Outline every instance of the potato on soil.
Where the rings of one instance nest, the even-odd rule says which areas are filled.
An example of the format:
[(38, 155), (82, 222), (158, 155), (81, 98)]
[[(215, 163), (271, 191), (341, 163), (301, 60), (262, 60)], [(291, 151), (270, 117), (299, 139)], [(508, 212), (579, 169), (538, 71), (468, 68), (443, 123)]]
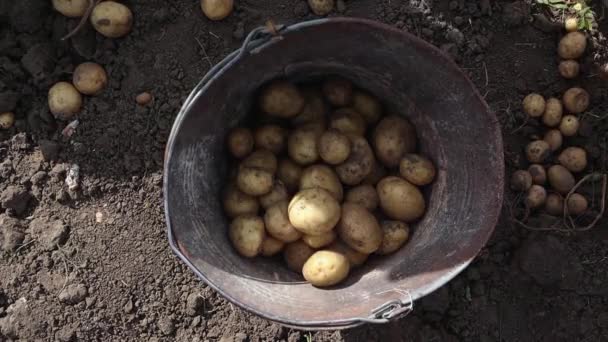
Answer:
[(587, 154), (585, 150), (579, 147), (567, 147), (562, 151), (558, 157), (558, 162), (567, 169), (572, 172), (581, 172), (586, 168), (587, 164)]
[(320, 235), (304, 235), (301, 240), (303, 241), (312, 248), (317, 249), (328, 245), (332, 243), (336, 238), (336, 234), (333, 230)]
[(554, 190), (561, 194), (566, 194), (574, 187), (575, 183), (575, 179), (568, 169), (560, 165), (554, 165), (549, 168), (547, 172), (547, 176), (549, 183)]
[(330, 250), (344, 255), (348, 259), (352, 269), (353, 268), (362, 265), (368, 258), (369, 254), (361, 253), (353, 249), (347, 245), (343, 241), (337, 240), (325, 248), (326, 250)]
[(272, 256), (277, 254), (282, 251), (285, 245), (285, 243), (272, 237), (268, 236), (266, 236), (263, 243), (262, 248), (261, 254), (264, 256)]
[(275, 180), (272, 190), (268, 193), (260, 197), (259, 201), (261, 205), (264, 209), (267, 209), (273, 205), (279, 202), (288, 200), (288, 195), (287, 190), (283, 183), (279, 180)]
[(543, 139), (545, 141), (549, 144), (550, 149), (552, 152), (556, 151), (560, 149), (563, 141), (563, 137), (561, 131), (558, 129), (554, 129), (547, 131), (544, 136)]
[(287, 145), (288, 147), (288, 155), (292, 160), (301, 165), (308, 165), (316, 162), (319, 158), (318, 148), (317, 145), (320, 134), (312, 130), (299, 128), (292, 132), (288, 139)]
[(14, 125), (15, 117), (14, 113), (10, 112), (0, 113), (0, 128), (3, 129), (8, 129), (12, 127)]
[(382, 114), (382, 106), (378, 100), (370, 94), (356, 89), (353, 93), (353, 97), (352, 104), (353, 109), (363, 117), (367, 124), (373, 124), (377, 122), (380, 118)]
[(287, 244), (284, 249), (284, 259), (289, 269), (296, 272), (301, 273), (303, 267), (306, 262), (316, 251), (310, 247), (302, 241), (300, 240), (295, 242)]
[(307, 260), (302, 269), (302, 273), (305, 279), (313, 285), (319, 287), (326, 287), (338, 284), (347, 277), (350, 269), (350, 265), (348, 259), (343, 255), (334, 251), (324, 250), (316, 252)]
[(258, 149), (252, 153), (246, 158), (242, 161), (241, 166), (246, 167), (256, 168), (268, 171), (269, 173), (273, 174), (276, 172), (278, 163), (276, 157), (273, 153), (268, 150)]
[(82, 96), (72, 84), (65, 82), (58, 82), (50, 88), (48, 95), (48, 103), (50, 110), (56, 118), (66, 120), (68, 120), (81, 110), (82, 102)]
[(139, 94), (135, 97), (135, 99), (136, 103), (142, 106), (144, 106), (148, 104), (153, 100), (153, 95), (148, 92), (143, 92)]
[(361, 205), (347, 202), (342, 205), (342, 216), (336, 228), (338, 234), (342, 240), (350, 247), (359, 252), (369, 254), (376, 251), (382, 243), (383, 233), (376, 218), (371, 212)]
[(281, 241), (288, 243), (293, 242), (300, 239), (302, 235), (290, 222), (288, 216), (288, 205), (287, 201), (281, 201), (268, 208), (265, 213), (264, 218), (266, 229), (269, 235)]
[(343, 196), (343, 188), (335, 172), (328, 166), (321, 164), (317, 164), (307, 167), (303, 172), (300, 181), (300, 190), (303, 190), (313, 188), (320, 188), (328, 191), (338, 202), (342, 202)]
[(538, 164), (533, 164), (529, 166), (528, 171), (531, 176), (532, 182), (532, 183), (540, 185), (544, 185), (546, 182), (546, 178), (547, 178), (545, 169), (542, 165)]
[(430, 184), (435, 179), (436, 171), (434, 164), (426, 157), (416, 154), (409, 153), (404, 155), (400, 162), (399, 169), (401, 176), (411, 183), (418, 186), (422, 186)]
[(299, 191), (293, 198), (288, 207), (288, 214), (289, 220), (295, 228), (304, 234), (309, 235), (320, 235), (333, 229), (340, 219), (341, 213), (340, 203), (327, 190), (319, 188), (312, 188)]
[(416, 132), (414, 127), (407, 119), (393, 115), (384, 118), (380, 121), (373, 132), (372, 141), (376, 155), (379, 161), (388, 167), (394, 167), (398, 166), (401, 159), (404, 154), (414, 152), (416, 147)]
[(269, 115), (284, 118), (290, 118), (299, 114), (305, 104), (305, 98), (296, 86), (286, 81), (276, 80), (264, 87), (260, 96), (260, 105), (262, 110)]
[(568, 197), (567, 202), (568, 213), (571, 215), (580, 215), (587, 211), (588, 207), (588, 202), (586, 198), (582, 195), (577, 193), (573, 193)]
[(560, 41), (558, 47), (558, 52), (559, 56), (563, 59), (577, 59), (581, 57), (584, 53), (587, 45), (587, 40), (585, 34), (581, 32), (575, 31), (577, 32), (571, 32), (565, 35)]
[(239, 159), (243, 158), (247, 156), (252, 152), (254, 145), (254, 138), (252, 132), (247, 128), (238, 127), (233, 129), (232, 129), (228, 135), (227, 142), (228, 148), (231, 154), (235, 157)]
[(543, 140), (537, 140), (528, 144), (526, 148), (526, 156), (528, 161), (532, 163), (541, 163), (549, 156), (551, 152), (549, 144)]
[(67, 17), (73, 18), (82, 17), (85, 13), (87, 9), (89, 4), (89, 0), (54, 0), (52, 1), (54, 9), (61, 13), (63, 15)]
[(518, 170), (513, 173), (511, 177), (510, 186), (512, 190), (521, 192), (526, 191), (531, 187), (533, 183), (533, 179), (531, 173), (526, 170)]
[(380, 247), (376, 252), (378, 254), (384, 255), (393, 253), (402, 247), (407, 241), (409, 237), (409, 227), (406, 223), (398, 221), (383, 221), (381, 225), (383, 233), (383, 238), (382, 243)]
[(375, 210), (378, 206), (379, 199), (376, 190), (373, 186), (368, 184), (369, 185), (361, 185), (351, 188), (347, 193), (345, 198), (345, 202), (353, 203), (358, 204), (364, 207), (368, 210), (371, 211)]
[(287, 135), (287, 131), (283, 128), (277, 125), (267, 125), (259, 127), (255, 130), (254, 135), (255, 147), (268, 150), (275, 154), (281, 153), (285, 147)]
[(356, 135), (361, 136), (365, 135), (366, 127), (366, 123), (362, 116), (351, 108), (340, 108), (331, 114), (329, 121), (329, 128), (334, 129), (346, 135)]
[(375, 161), (373, 152), (366, 139), (359, 136), (350, 136), (351, 144), (351, 152), (346, 161), (335, 168), (337, 174), (342, 183), (348, 185), (356, 185), (362, 182), (371, 172), (374, 166)]
[(545, 188), (539, 185), (534, 184), (529, 189), (524, 202), (528, 208), (533, 209), (538, 208), (544, 205), (546, 200), (547, 194)]
[(328, 164), (336, 165), (345, 161), (348, 157), (351, 151), (351, 142), (347, 136), (336, 130), (330, 130), (323, 133), (320, 137), (318, 143), (318, 151), (320, 158)]
[(234, 0), (201, 0), (200, 2), (201, 8), (206, 17), (213, 21), (221, 20), (225, 18), (230, 15), (233, 10), (234, 4)]
[(575, 17), (569, 17), (565, 19), (564, 23), (564, 27), (567, 32), (573, 32), (578, 30), (578, 19)]
[(561, 122), (559, 126), (559, 130), (563, 136), (569, 137), (572, 136), (576, 135), (580, 126), (580, 122), (579, 122), (578, 118), (573, 115), (567, 115), (563, 117)]
[(378, 194), (380, 206), (384, 213), (390, 218), (408, 223), (416, 220), (423, 216), (425, 211), (426, 206), (423, 195), (417, 187), (405, 180), (398, 177), (388, 176), (380, 181), (376, 187)]
[(353, 87), (351, 82), (345, 79), (338, 77), (334, 77), (325, 81), (322, 86), (322, 90), (324, 95), (328, 102), (334, 106), (338, 107), (342, 107), (346, 106), (350, 104), (352, 100)]
[(289, 159), (283, 159), (279, 161), (276, 177), (287, 187), (288, 190), (292, 192), (296, 191), (299, 187), (299, 183), (301, 176), (302, 172), (302, 168), (297, 164)]
[(551, 193), (547, 195), (547, 196), (545, 204), (545, 211), (549, 214), (555, 216), (560, 216), (563, 214), (564, 206), (564, 202), (562, 196), (558, 194), (554, 193)]
[(563, 112), (562, 104), (560, 100), (556, 98), (549, 98), (546, 102), (545, 110), (542, 117), (542, 120), (545, 125), (549, 127), (554, 127), (559, 125), (561, 121)]
[(225, 211), (228, 216), (232, 218), (243, 215), (255, 215), (258, 211), (260, 206), (256, 197), (248, 195), (241, 191), (234, 185), (230, 183), (224, 192), (223, 201), (223, 206)]
[(132, 12), (128, 7), (120, 3), (113, 1), (103, 1), (95, 6), (91, 14), (90, 20), (96, 31), (105, 36), (111, 38), (116, 38), (123, 37), (131, 31), (133, 20)]
[(590, 101), (590, 97), (588, 92), (583, 89), (579, 87), (574, 87), (567, 90), (563, 95), (562, 101), (566, 110), (573, 114), (578, 114), (584, 112), (588, 108)]
[(364, 178), (363, 183), (363, 184), (367, 184), (375, 186), (381, 179), (385, 177), (387, 173), (386, 170), (378, 161), (374, 160), (373, 167), (372, 165), (372, 170), (369, 175)]
[(89, 62), (85, 62), (76, 67), (73, 74), (73, 84), (80, 93), (87, 95), (98, 95), (106, 86), (108, 81), (106, 72), (102, 66), (96, 63)]
[(564, 60), (559, 63), (558, 69), (561, 76), (567, 79), (572, 79), (578, 77), (580, 70), (580, 66), (578, 62), (574, 60)]
[(313, 13), (320, 16), (323, 16), (328, 14), (333, 10), (334, 6), (334, 0), (308, 0), (308, 3)]
[(255, 257), (262, 251), (262, 247), (265, 237), (264, 221), (260, 217), (253, 215), (245, 215), (234, 218), (229, 227), (229, 237), (232, 244), (239, 254), (246, 257)]
[(522, 104), (524, 112), (531, 117), (538, 117), (542, 116), (545, 110), (546, 103), (544, 98), (540, 95), (535, 93), (531, 93), (525, 97)]
[(294, 126), (297, 126), (305, 124), (314, 122), (323, 121), (326, 115), (329, 111), (329, 106), (325, 102), (323, 95), (320, 90), (315, 89), (311, 88), (305, 88), (301, 91), (305, 99), (305, 103), (300, 113), (295, 117), (291, 121)]
[(266, 170), (253, 167), (239, 167), (237, 175), (237, 185), (240, 190), (245, 193), (252, 196), (261, 196), (269, 193), (272, 189), (274, 183), (273, 174)]

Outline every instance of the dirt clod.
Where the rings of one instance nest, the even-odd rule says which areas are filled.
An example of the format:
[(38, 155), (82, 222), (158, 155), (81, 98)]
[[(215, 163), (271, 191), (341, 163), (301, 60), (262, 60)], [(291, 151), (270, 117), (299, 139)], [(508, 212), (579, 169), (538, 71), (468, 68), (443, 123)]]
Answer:
[(63, 303), (72, 305), (77, 304), (84, 300), (88, 293), (87, 287), (83, 284), (70, 284), (63, 289), (58, 296), (60, 301)]
[(175, 325), (173, 319), (169, 317), (163, 317), (158, 320), (157, 324), (158, 328), (161, 332), (163, 335), (168, 336), (172, 335), (175, 331)]
[(45, 218), (36, 218), (29, 224), (29, 230), (36, 236), (39, 243), (43, 248), (45, 250), (50, 251), (65, 243), (69, 236), (69, 227), (60, 220), (47, 221)]
[(204, 298), (202, 298), (200, 294), (196, 293), (192, 293), (187, 297), (186, 306), (186, 313), (191, 316), (196, 316), (202, 308), (204, 304)]
[(0, 214), (0, 250), (10, 252), (15, 251), (22, 243), (24, 241), (25, 235), (23, 231), (23, 227), (21, 223), (18, 219), (10, 217), (4, 214)]
[(21, 214), (27, 207), (29, 201), (31, 197), (31, 195), (25, 187), (20, 185), (9, 185), (0, 195), (0, 204), (3, 208), (8, 209), (14, 210), (17, 214)]
[(53, 161), (57, 159), (60, 149), (60, 145), (54, 141), (42, 139), (39, 143), (40, 150), (45, 161)]

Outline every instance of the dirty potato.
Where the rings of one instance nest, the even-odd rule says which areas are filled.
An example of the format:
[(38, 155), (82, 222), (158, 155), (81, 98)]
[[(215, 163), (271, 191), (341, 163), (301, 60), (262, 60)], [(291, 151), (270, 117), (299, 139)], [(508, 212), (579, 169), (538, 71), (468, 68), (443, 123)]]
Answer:
[(304, 106), (305, 102), (304, 96), (296, 86), (286, 81), (280, 80), (276, 80), (264, 87), (260, 96), (260, 105), (262, 110), (269, 115), (284, 118), (289, 118), (297, 116)]
[(554, 127), (559, 125), (561, 121), (563, 112), (562, 104), (560, 100), (556, 98), (549, 98), (546, 102), (545, 110), (542, 117), (542, 120), (545, 125), (549, 127)]
[(583, 89), (579, 87), (574, 87), (567, 90), (563, 95), (562, 99), (564, 106), (570, 113), (574, 114), (578, 114), (584, 112), (588, 108), (590, 101), (590, 97), (588, 92)]
[(272, 174), (276, 173), (277, 167), (278, 162), (276, 156), (271, 152), (267, 150), (262, 149), (258, 149), (252, 153), (246, 158), (241, 162), (241, 167), (247, 167), (261, 169), (266, 171)]
[(511, 177), (510, 184), (511, 189), (515, 191), (522, 192), (527, 191), (531, 187), (533, 183), (533, 179), (531, 173), (526, 170), (518, 170), (513, 173)]
[(261, 205), (264, 209), (267, 209), (273, 205), (281, 201), (284, 201), (288, 199), (288, 195), (287, 190), (284, 184), (279, 180), (275, 180), (274, 184), (270, 192), (260, 197), (259, 201)]
[(548, 194), (546, 199), (545, 206), (545, 211), (549, 214), (555, 216), (561, 216), (563, 213), (564, 207), (564, 203), (563, 198), (561, 195), (554, 193), (550, 193), (552, 194)]
[(525, 204), (528, 208), (533, 209), (538, 208), (544, 205), (546, 200), (547, 194), (545, 188), (539, 185), (535, 184), (530, 187), (527, 193), (526, 197), (524, 201)]
[(558, 69), (561, 76), (567, 79), (573, 79), (577, 77), (578, 77), (580, 70), (580, 66), (578, 62), (574, 60), (564, 60), (559, 63)]
[(339, 236), (348, 246), (359, 252), (367, 254), (375, 252), (380, 246), (382, 242), (383, 234), (382, 230), (375, 216), (363, 206), (353, 203), (343, 203), (342, 210), (342, 215), (336, 229)]
[(299, 183), (301, 176), (302, 172), (302, 168), (300, 166), (289, 159), (282, 159), (278, 165), (277, 173), (277, 177), (286, 187), (290, 192), (296, 191), (299, 187)]
[(228, 148), (230, 152), (234, 157), (239, 159), (243, 158), (247, 156), (252, 152), (254, 145), (254, 138), (252, 132), (247, 128), (238, 127), (231, 130), (227, 138), (227, 142)]
[(373, 152), (366, 139), (359, 136), (349, 136), (351, 143), (351, 152), (345, 162), (339, 165), (335, 168), (337, 174), (342, 183), (348, 185), (356, 185), (362, 182), (371, 172), (374, 166), (375, 161)]
[(375, 124), (380, 118), (382, 114), (382, 106), (376, 98), (370, 94), (356, 89), (353, 93), (353, 98), (352, 105), (353, 109), (363, 117), (367, 124)]
[(292, 132), (288, 139), (288, 155), (292, 160), (301, 165), (308, 165), (316, 162), (319, 158), (318, 148), (317, 145), (320, 134), (312, 130), (302, 128), (298, 128)]
[(558, 162), (567, 169), (572, 172), (581, 172), (586, 168), (587, 164), (587, 155), (586, 151), (582, 148), (578, 147), (567, 147), (562, 151), (558, 157)]
[(577, 193), (572, 193), (568, 198), (566, 202), (568, 213), (571, 215), (580, 215), (587, 211), (588, 207), (588, 202), (586, 198), (582, 195)]
[(554, 129), (547, 131), (544, 136), (543, 139), (545, 141), (549, 144), (550, 149), (552, 152), (556, 151), (560, 149), (563, 141), (563, 137), (561, 131), (558, 129)]
[(528, 144), (526, 148), (526, 156), (529, 162), (534, 163), (542, 163), (550, 155), (551, 151), (549, 144), (543, 140), (537, 140)]
[(304, 106), (299, 114), (291, 120), (292, 125), (296, 126), (325, 120), (325, 116), (329, 111), (329, 107), (326, 103), (320, 90), (312, 88), (304, 88), (302, 91), (305, 101)]
[(7, 129), (11, 128), (14, 124), (15, 118), (15, 116), (13, 112), (5, 112), (0, 114), (0, 129)]
[(271, 256), (275, 255), (282, 251), (284, 247), (285, 243), (281, 241), (270, 236), (266, 236), (263, 242), (261, 254), (268, 257)]
[(342, 107), (346, 106), (350, 104), (352, 100), (352, 94), (353, 90), (352, 83), (344, 78), (338, 77), (334, 77), (325, 81), (322, 86), (322, 90), (324, 95), (328, 102), (334, 106), (338, 107)]
[(399, 221), (383, 221), (381, 225), (383, 233), (383, 238), (382, 243), (380, 247), (375, 253), (383, 255), (390, 254), (396, 251), (402, 247), (407, 241), (409, 237), (410, 231), (409, 227), (406, 223)]
[(265, 125), (260, 127), (255, 130), (254, 135), (255, 146), (260, 149), (265, 149), (275, 154), (278, 154), (282, 152), (286, 145), (287, 131), (283, 128), (277, 125)]
[(347, 277), (350, 269), (350, 265), (348, 259), (343, 255), (333, 251), (326, 250), (316, 251), (313, 255), (312, 254), (303, 266), (302, 273), (305, 279), (313, 285), (319, 287), (326, 287), (338, 284)]
[(544, 185), (547, 177), (545, 168), (542, 165), (538, 164), (533, 164), (529, 166), (528, 171), (531, 175), (532, 183), (540, 185)]
[(379, 199), (375, 188), (371, 185), (367, 184), (368, 185), (361, 185), (351, 188), (347, 193), (345, 197), (345, 202), (353, 203), (358, 204), (364, 207), (370, 211), (374, 211), (378, 206)]
[(575, 31), (567, 34), (561, 39), (558, 45), (558, 52), (559, 56), (563, 59), (577, 59), (581, 57), (584, 53), (587, 45), (587, 40), (585, 34), (581, 32)]
[(394, 167), (398, 166), (401, 159), (404, 154), (414, 152), (416, 147), (416, 132), (414, 126), (406, 119), (399, 116), (392, 115), (384, 118), (380, 121), (374, 130), (372, 138), (372, 143), (378, 160), (388, 167)]
[(243, 215), (235, 218), (231, 223), (229, 227), (229, 238), (237, 252), (243, 256), (248, 257), (255, 257), (262, 251), (262, 247), (265, 237), (264, 221), (260, 217), (253, 215)]
[(423, 195), (417, 187), (405, 180), (398, 177), (388, 176), (380, 181), (376, 187), (378, 194), (380, 206), (384, 213), (390, 218), (408, 223), (416, 220), (423, 216), (426, 206)]
[(225, 18), (232, 13), (234, 5), (234, 0), (201, 0), (200, 2), (201, 8), (206, 17), (212, 20), (216, 21), (221, 20)]
[(563, 117), (561, 122), (559, 126), (559, 130), (563, 136), (569, 137), (573, 136), (577, 134), (580, 126), (580, 123), (577, 117), (573, 115), (567, 115)]
[(268, 234), (281, 241), (288, 243), (293, 242), (301, 238), (302, 234), (290, 223), (288, 216), (288, 201), (282, 201), (277, 203), (276, 203), (267, 209), (264, 216), (264, 221)]
[(310, 247), (302, 241), (300, 240), (292, 243), (287, 244), (284, 249), (284, 259), (289, 269), (298, 273), (301, 273), (304, 265), (311, 255), (315, 253), (315, 250)]
[(303, 172), (300, 181), (300, 190), (315, 188), (319, 188), (327, 190), (338, 202), (342, 202), (343, 196), (343, 187), (334, 171), (328, 166), (321, 164), (318, 164), (307, 167)]
[(341, 210), (339, 203), (327, 190), (319, 188), (313, 188), (300, 191), (293, 197), (288, 207), (288, 214), (289, 220), (295, 228), (304, 234), (309, 235), (320, 235), (333, 229), (336, 225), (340, 218)]
[(329, 119), (329, 128), (334, 129), (346, 135), (356, 135), (361, 136), (365, 135), (366, 127), (366, 123), (362, 116), (351, 108), (341, 108), (332, 113)]
[(310, 7), (313, 13), (320, 16), (324, 16), (328, 14), (333, 10), (334, 4), (334, 0), (308, 0), (309, 7)]
[(549, 168), (547, 172), (547, 176), (549, 183), (554, 190), (561, 194), (566, 194), (574, 187), (575, 183), (575, 179), (568, 169), (560, 165), (554, 165)]
[(106, 72), (102, 66), (96, 63), (89, 62), (85, 62), (76, 67), (73, 74), (73, 84), (80, 93), (87, 95), (96, 95), (103, 91), (107, 84), (107, 76)]
[(246, 194), (238, 189), (236, 185), (230, 183), (224, 192), (223, 197), (223, 206), (226, 213), (229, 217), (233, 218), (238, 216), (247, 215), (255, 215), (258, 211), (260, 206), (256, 197)]
[(535, 93), (531, 93), (525, 97), (522, 103), (523, 109), (526, 114), (531, 117), (538, 117), (542, 116), (545, 110), (545, 105), (546, 105), (544, 97), (542, 95)]
[(411, 183), (418, 186), (422, 186), (430, 184), (435, 179), (436, 171), (434, 164), (427, 158), (417, 154), (409, 153), (404, 155), (399, 164), (399, 171), (402, 177)]
[(126, 6), (120, 3), (113, 1), (103, 1), (95, 6), (91, 14), (90, 19), (91, 22), (96, 31), (109, 38), (119, 38), (124, 36), (130, 32), (133, 24), (133, 18), (131, 10)]
[(63, 15), (67, 17), (73, 18), (82, 17), (85, 13), (87, 9), (89, 4), (89, 0), (53, 0), (52, 2), (54, 9)]
[(242, 166), (238, 168), (237, 179), (237, 185), (240, 190), (245, 193), (252, 196), (261, 196), (269, 193), (272, 189), (274, 183), (273, 174), (268, 171), (267, 170), (253, 167), (246, 167)]
[(65, 82), (58, 82), (50, 88), (48, 95), (48, 103), (50, 110), (57, 119), (67, 120), (71, 118), (81, 110), (82, 102), (82, 96), (72, 84)]
[(332, 231), (327, 232), (320, 235), (304, 235), (301, 240), (303, 241), (312, 248), (317, 249), (326, 246), (330, 244), (334, 241), (336, 237), (336, 233), (332, 229)]
[(335, 165), (342, 163), (347, 159), (351, 151), (351, 142), (347, 136), (336, 130), (328, 130), (321, 135), (318, 142), (318, 151), (320, 158), (328, 164)]

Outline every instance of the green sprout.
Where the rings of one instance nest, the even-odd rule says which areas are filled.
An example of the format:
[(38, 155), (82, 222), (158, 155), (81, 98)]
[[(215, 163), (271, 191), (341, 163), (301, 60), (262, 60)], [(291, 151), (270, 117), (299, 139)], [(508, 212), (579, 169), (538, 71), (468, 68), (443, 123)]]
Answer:
[(552, 13), (556, 17), (560, 16), (563, 18), (576, 18), (577, 20), (579, 30), (594, 31), (597, 27), (597, 23), (593, 9), (589, 5), (590, 0), (535, 0), (538, 4), (546, 6)]

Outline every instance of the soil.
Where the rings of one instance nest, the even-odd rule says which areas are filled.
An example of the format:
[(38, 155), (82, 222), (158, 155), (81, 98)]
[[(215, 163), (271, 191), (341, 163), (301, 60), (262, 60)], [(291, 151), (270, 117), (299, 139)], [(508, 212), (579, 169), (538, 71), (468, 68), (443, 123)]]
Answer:
[[(492, 238), (471, 266), (453, 281), (415, 304), (413, 314), (387, 325), (368, 325), (344, 331), (305, 332), (286, 328), (250, 314), (230, 304), (196, 278), (171, 252), (166, 237), (161, 188), (164, 147), (173, 121), (183, 100), (208, 69), (240, 45), (245, 33), (269, 19), (286, 24), (314, 18), (303, 0), (238, 0), (234, 14), (219, 23), (204, 18), (196, 1), (125, 1), (135, 14), (134, 31), (122, 40), (104, 39), (88, 26), (67, 42), (59, 40), (78, 23), (51, 10), (49, 0), (0, 1), (0, 112), (15, 111), (17, 119), (14, 128), (0, 131), (0, 203), (4, 211), (0, 216), (0, 340), (104, 341), (108, 340), (149, 341), (591, 341), (608, 340), (608, 235), (606, 219), (590, 231), (569, 236), (548, 232), (532, 232), (514, 224), (506, 207)], [(590, 64), (583, 64), (583, 77), (569, 82), (558, 77), (555, 49), (560, 33), (539, 29), (527, 1), (408, 0), (338, 0), (338, 9), (329, 16), (343, 15), (375, 19), (422, 37), (451, 55), (472, 79), (502, 123), (508, 172), (522, 166), (522, 146), (537, 129), (533, 124), (520, 128), (525, 118), (519, 107), (522, 96), (533, 91), (549, 96), (560, 95), (569, 85), (580, 84), (591, 92), (592, 106), (586, 116), (586, 138), (579, 141), (591, 152), (593, 170), (606, 173), (605, 154), (608, 126), (604, 119), (608, 109), (608, 83), (599, 80)], [(70, 79), (74, 66), (89, 59), (105, 66), (111, 83), (100, 96), (86, 98), (77, 123), (53, 118), (46, 103), (46, 92), (54, 82)], [(148, 106), (138, 106), (135, 96), (145, 90), (155, 97)], [(608, 24), (603, 20), (600, 29), (608, 33)]]

